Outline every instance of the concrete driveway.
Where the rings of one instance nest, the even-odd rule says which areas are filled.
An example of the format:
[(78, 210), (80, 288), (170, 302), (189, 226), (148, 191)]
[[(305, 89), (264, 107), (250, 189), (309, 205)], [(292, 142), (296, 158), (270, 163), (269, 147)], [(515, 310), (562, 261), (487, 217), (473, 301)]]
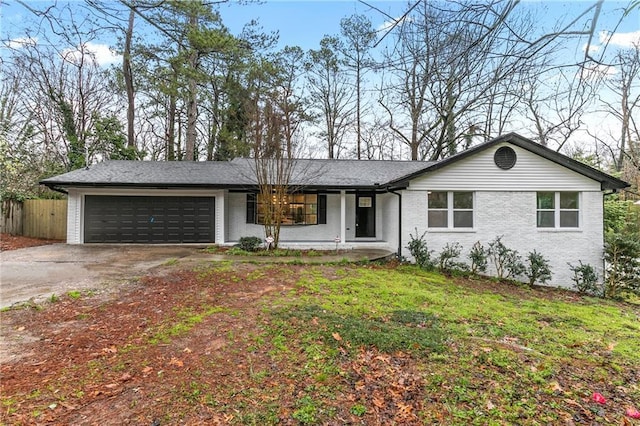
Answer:
[(55, 244), (0, 252), (0, 309), (29, 300), (39, 301), (49, 297), (53, 294), (60, 295), (76, 290), (101, 289), (113, 281), (137, 277), (154, 267), (164, 264), (173, 259), (194, 258), (206, 258), (211, 256), (199, 250), (203, 247), (187, 246), (130, 245), (76, 245)]

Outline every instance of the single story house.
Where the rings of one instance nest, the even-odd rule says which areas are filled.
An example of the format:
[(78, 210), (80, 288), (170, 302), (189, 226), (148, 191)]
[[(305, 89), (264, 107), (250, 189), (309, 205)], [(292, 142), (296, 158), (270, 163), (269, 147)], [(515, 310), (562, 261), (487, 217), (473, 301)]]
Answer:
[(510, 133), (437, 162), (332, 160), (296, 160), (290, 180), (291, 194), (283, 200), (263, 199), (258, 195), (253, 159), (238, 159), (227, 162), (178, 162), (108, 161), (43, 180), (42, 184), (68, 194), (68, 243), (181, 243), (233, 244), (244, 236), (264, 236), (260, 203), (281, 202), (288, 206), (280, 237), (281, 246), (334, 248), (337, 240), (341, 248), (386, 248), (410, 259), (407, 245), (411, 238), (425, 233), (428, 247), (438, 252), (448, 243), (458, 242), (463, 248), (462, 261), (477, 240), (486, 246), (499, 235), (507, 247), (517, 250), (523, 257), (534, 249), (550, 260), (553, 276), (550, 285), (570, 287), (572, 274), (567, 264), (587, 263), (603, 271), (603, 200), (605, 195), (626, 187), (627, 183), (515, 134)]

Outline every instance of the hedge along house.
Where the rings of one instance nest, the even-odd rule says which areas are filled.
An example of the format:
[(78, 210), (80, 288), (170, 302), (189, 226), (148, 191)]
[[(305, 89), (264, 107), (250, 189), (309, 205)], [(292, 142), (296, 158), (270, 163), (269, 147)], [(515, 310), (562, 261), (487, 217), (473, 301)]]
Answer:
[(624, 182), (515, 134), (507, 134), (448, 158), (434, 162), (333, 160), (296, 160), (289, 184), (291, 193), (282, 200), (264, 199), (258, 194), (253, 159), (238, 159), (228, 162), (173, 162), (109, 161), (43, 180), (42, 184), (68, 194), (68, 243), (200, 243), (233, 244), (244, 236), (264, 236), (260, 203), (284, 203), (286, 214), (280, 233), (280, 246), (306, 248), (334, 248), (338, 239), (341, 248), (385, 248), (411, 258), (406, 247), (410, 239), (425, 232), (429, 249), (439, 252), (448, 242), (463, 245), (462, 261), (477, 240), (486, 245), (500, 235), (504, 244), (524, 255), (534, 249), (550, 260), (553, 276), (550, 285), (570, 287), (572, 274), (567, 263), (578, 264), (579, 260), (602, 270), (604, 237), (603, 226), (603, 195), (630, 186)]

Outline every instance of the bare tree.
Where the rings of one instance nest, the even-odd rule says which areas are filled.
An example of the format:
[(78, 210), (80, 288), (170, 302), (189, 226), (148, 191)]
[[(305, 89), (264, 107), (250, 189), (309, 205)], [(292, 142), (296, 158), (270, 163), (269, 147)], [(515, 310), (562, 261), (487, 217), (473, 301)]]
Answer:
[(135, 2), (134, 2), (129, 12), (128, 22), (125, 34), (125, 40), (123, 54), (122, 72), (126, 90), (127, 102), (127, 143), (129, 147), (136, 147), (135, 136), (135, 98), (134, 79), (131, 62), (133, 33), (135, 18)]
[(618, 119), (620, 126), (617, 148), (617, 154), (614, 164), (617, 171), (622, 171), (625, 162), (629, 162), (630, 166), (640, 170), (640, 154), (638, 145), (640, 141), (640, 120), (637, 113), (640, 108), (640, 44), (636, 44), (633, 48), (618, 53), (615, 57), (615, 66), (618, 72), (606, 80), (606, 85), (615, 97), (615, 101), (604, 95), (601, 100), (608, 112)]
[(559, 151), (568, 142), (575, 132), (584, 127), (583, 116), (595, 99), (595, 93), (598, 82), (588, 76), (589, 72), (578, 66), (559, 69), (555, 69), (555, 72), (543, 72), (539, 70), (532, 76), (526, 90), (527, 96), (522, 100), (528, 111), (526, 116), (531, 118), (536, 132), (536, 140), (541, 144)]
[(343, 18), (340, 23), (341, 31), (343, 42), (339, 45), (342, 49), (343, 62), (345, 67), (353, 72), (354, 76), (356, 103), (355, 112), (356, 116), (355, 120), (356, 128), (356, 158), (361, 160), (362, 128), (361, 130), (362, 119), (362, 115), (365, 105), (363, 105), (363, 89), (364, 77), (366, 73), (374, 64), (369, 52), (375, 42), (376, 34), (372, 26), (371, 22), (366, 16), (356, 14), (347, 18)]
[[(34, 129), (32, 137), (37, 138), (43, 151), (54, 154), (56, 159), (69, 170), (84, 166), (87, 161), (94, 161), (97, 144), (94, 131), (96, 121), (109, 115), (114, 108), (106, 71), (100, 68), (86, 40), (81, 39), (82, 33), (79, 29), (71, 32), (79, 38), (69, 47), (58, 50), (53, 48), (50, 42), (25, 44), (13, 52), (12, 60), (15, 66), (21, 69), (20, 94)], [(76, 23), (72, 18), (67, 25), (72, 25)]]
[(340, 68), (340, 61), (336, 53), (339, 49), (339, 40), (334, 37), (325, 36), (320, 43), (320, 50), (310, 50), (305, 66), (307, 73), (309, 91), (318, 119), (322, 122), (320, 136), (326, 138), (328, 158), (339, 158), (343, 145), (345, 134), (353, 122), (354, 107), (353, 102), (353, 94), (346, 77)]
[(286, 135), (284, 134), (285, 122), (282, 115), (275, 105), (277, 91), (273, 90), (273, 80), (277, 78), (277, 73), (271, 62), (264, 59), (254, 63), (247, 106), (249, 121), (248, 138), (253, 141), (253, 169), (259, 190), (257, 202), (260, 207), (258, 213), (259, 221), (264, 227), (266, 237), (271, 239), (274, 247), (278, 246), (281, 226), (284, 218), (290, 182), (295, 162), (287, 148)]
[(480, 128), (484, 127), (483, 116), (479, 114), (491, 99), (491, 94), (497, 95), (496, 88), (506, 75), (510, 75), (517, 71), (517, 64), (522, 61), (522, 56), (515, 53), (513, 47), (505, 48), (505, 40), (518, 38), (506, 21), (516, 4), (512, 2), (491, 2), (483, 4), (437, 3), (421, 2), (408, 17), (396, 26), (394, 43), (387, 51), (384, 64), (386, 84), (381, 87), (379, 103), (389, 116), (389, 125), (394, 134), (409, 147), (412, 159), (437, 159), (456, 153), (459, 145), (467, 145), (470, 135), (476, 134)]

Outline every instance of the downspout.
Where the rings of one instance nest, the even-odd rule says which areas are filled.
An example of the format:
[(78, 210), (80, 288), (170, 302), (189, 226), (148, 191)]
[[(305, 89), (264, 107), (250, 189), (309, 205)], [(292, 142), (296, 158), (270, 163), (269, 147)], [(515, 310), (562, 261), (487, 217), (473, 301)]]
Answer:
[(387, 192), (391, 193), (398, 196), (398, 238), (397, 259), (400, 261), (402, 258), (402, 194), (388, 188), (387, 187)]

